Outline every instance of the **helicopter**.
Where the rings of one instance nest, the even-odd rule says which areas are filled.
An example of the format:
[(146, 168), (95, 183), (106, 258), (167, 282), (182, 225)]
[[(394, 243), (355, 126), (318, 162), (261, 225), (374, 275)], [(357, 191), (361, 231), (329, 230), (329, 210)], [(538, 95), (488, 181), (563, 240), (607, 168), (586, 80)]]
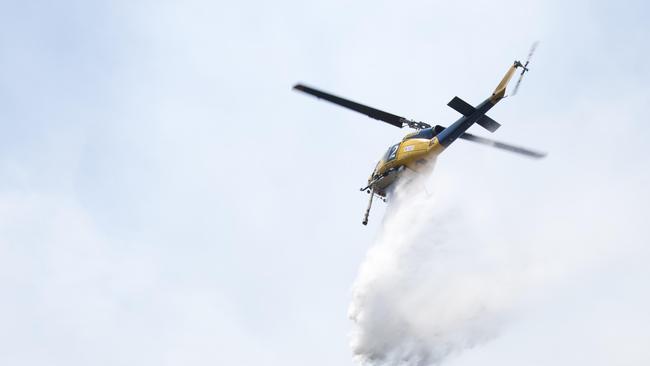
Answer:
[(545, 157), (546, 153), (540, 152), (474, 135), (466, 132), (472, 125), (477, 124), (493, 134), (501, 125), (485, 114), (506, 96), (506, 88), (518, 69), (522, 69), (511, 96), (516, 94), (525, 73), (529, 71), (528, 66), (537, 43), (532, 46), (525, 64), (515, 60), (490, 96), (476, 107), (456, 96), (447, 105), (463, 115), (448, 127), (438, 125), (432, 126), (426, 123), (412, 120), (339, 97), (303, 84), (296, 84), (293, 89), (342, 106), (399, 128), (407, 127), (417, 130), (404, 136), (400, 142), (390, 146), (381, 158), (372, 172), (365, 187), (360, 189), (370, 195), (368, 205), (361, 224), (367, 225), (374, 197), (377, 196), (385, 202), (388, 193), (396, 181), (407, 170), (424, 173), (430, 170), (437, 157), (458, 139), (471, 141), (537, 159)]

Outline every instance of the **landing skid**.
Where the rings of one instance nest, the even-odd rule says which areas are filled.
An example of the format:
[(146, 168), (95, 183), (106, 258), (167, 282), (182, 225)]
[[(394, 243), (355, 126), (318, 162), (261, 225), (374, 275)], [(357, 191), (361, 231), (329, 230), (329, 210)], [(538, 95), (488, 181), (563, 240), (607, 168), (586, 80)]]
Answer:
[(372, 180), (366, 187), (360, 189), (360, 191), (365, 191), (370, 194), (368, 206), (364, 214), (362, 224), (367, 226), (370, 211), (372, 206), (374, 196), (376, 195), (382, 200), (386, 203), (386, 187), (393, 183), (397, 177), (397, 173), (401, 171), (404, 167), (400, 167), (396, 168), (393, 168)]

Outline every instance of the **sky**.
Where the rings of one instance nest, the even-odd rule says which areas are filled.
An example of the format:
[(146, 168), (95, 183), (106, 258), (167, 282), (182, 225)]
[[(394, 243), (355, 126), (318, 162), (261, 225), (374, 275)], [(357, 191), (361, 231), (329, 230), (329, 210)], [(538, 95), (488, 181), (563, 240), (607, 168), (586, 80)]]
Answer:
[(535, 161), (459, 141), (440, 157), (429, 185), (457, 225), (515, 254), (532, 278), (519, 298), (512, 322), (495, 339), (449, 358), (447, 365), (642, 364), (650, 361), (649, 272), (650, 162), (647, 157), (650, 68), (648, 5), (641, 1), (545, 1), (433, 2), (417, 1), (301, 2), (119, 1), (0, 1), (0, 306), (0, 363), (10, 365), (261, 365), (354, 365), (349, 344), (352, 325), (347, 315), (353, 281), (382, 224), (383, 207), (376, 205), (367, 228), (360, 224), (367, 197), (358, 193), (384, 149), (407, 132), (291, 91), (292, 84), (300, 81), (408, 118), (446, 125), (459, 116), (445, 104), (456, 95), (475, 105), (488, 96), (514, 59), (524, 59), (533, 40), (541, 43), (517, 97), (504, 99), (489, 115), (503, 125), (493, 138), (549, 152), (547, 159)]

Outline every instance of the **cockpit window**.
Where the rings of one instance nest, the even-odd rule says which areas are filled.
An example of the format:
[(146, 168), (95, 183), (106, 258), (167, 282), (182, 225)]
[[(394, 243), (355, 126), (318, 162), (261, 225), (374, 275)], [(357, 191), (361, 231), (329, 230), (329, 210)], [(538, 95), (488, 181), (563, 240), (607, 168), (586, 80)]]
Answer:
[(386, 153), (383, 160), (384, 160), (387, 162), (391, 161), (395, 159), (400, 145), (400, 143), (398, 143), (396, 144), (391, 146)]

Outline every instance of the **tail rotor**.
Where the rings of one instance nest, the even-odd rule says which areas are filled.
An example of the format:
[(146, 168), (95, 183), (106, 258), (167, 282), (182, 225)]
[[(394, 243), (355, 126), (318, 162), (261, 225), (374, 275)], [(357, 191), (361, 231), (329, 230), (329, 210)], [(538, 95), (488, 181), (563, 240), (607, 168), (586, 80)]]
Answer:
[(516, 60), (515, 65), (522, 68), (522, 70), (519, 78), (516, 84), (512, 94), (509, 96), (514, 96), (517, 92), (524, 75), (529, 70), (527, 67), (539, 43), (540, 42), (534, 42), (530, 50), (526, 61), (525, 64), (521, 64), (521, 62), (517, 61)]

